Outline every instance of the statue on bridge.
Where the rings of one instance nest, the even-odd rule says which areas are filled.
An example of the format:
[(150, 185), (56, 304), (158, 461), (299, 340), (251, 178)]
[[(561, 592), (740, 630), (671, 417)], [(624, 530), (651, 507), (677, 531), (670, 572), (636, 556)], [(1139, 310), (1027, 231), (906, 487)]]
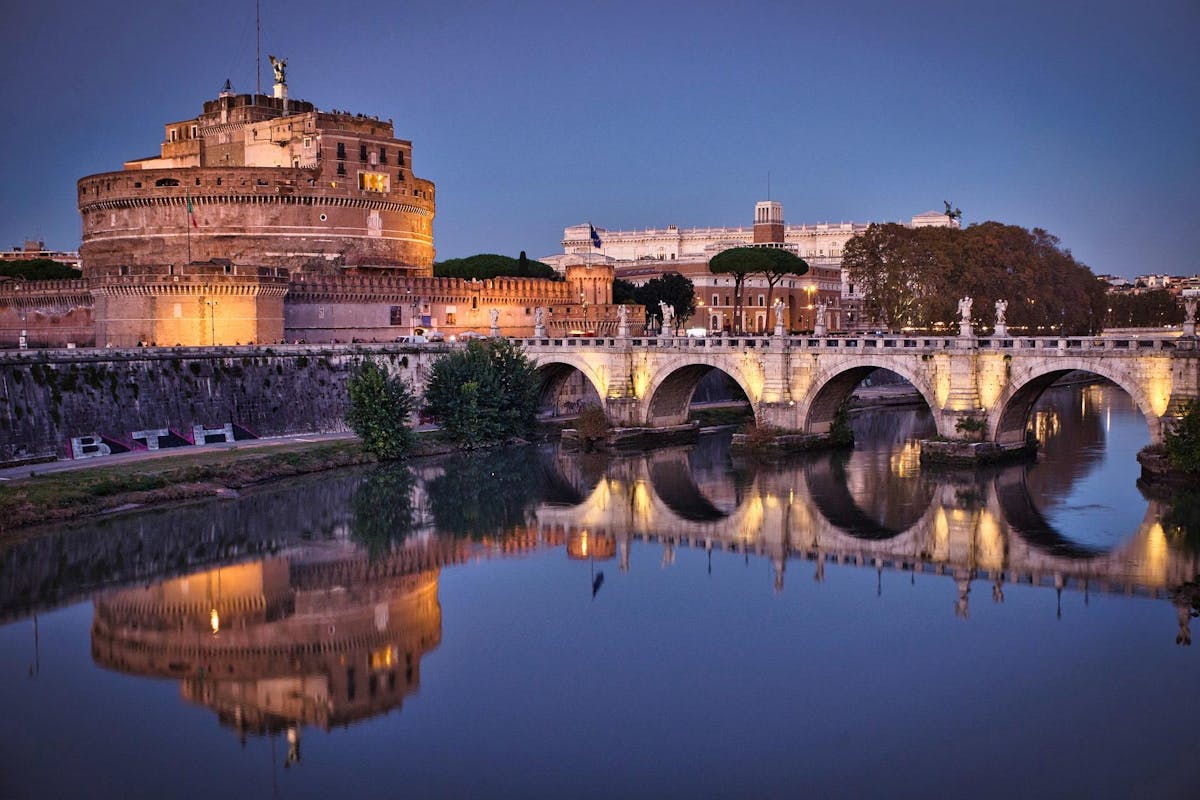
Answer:
[(958, 311), (960, 315), (960, 336), (968, 337), (972, 336), (971, 321), (971, 315), (973, 303), (973, 299), (969, 296), (964, 296), (958, 302)]
[(664, 301), (660, 300), (659, 303), (662, 316), (662, 336), (668, 335), (673, 326), (675, 315), (675, 310), (671, 305)]
[(629, 334), (628, 321), (628, 306), (623, 304), (618, 307), (618, 336), (623, 337), (627, 337)]
[(1196, 317), (1198, 300), (1200, 300), (1195, 294), (1184, 298), (1185, 319), (1183, 325), (1183, 336), (1196, 336)]
[(999, 337), (1007, 337), (1006, 317), (1007, 301), (999, 298), (995, 303), (995, 313), (994, 336)]
[(823, 337), (827, 335), (827, 323), (826, 318), (827, 304), (819, 301), (816, 305), (814, 328), (813, 334), (818, 337)]

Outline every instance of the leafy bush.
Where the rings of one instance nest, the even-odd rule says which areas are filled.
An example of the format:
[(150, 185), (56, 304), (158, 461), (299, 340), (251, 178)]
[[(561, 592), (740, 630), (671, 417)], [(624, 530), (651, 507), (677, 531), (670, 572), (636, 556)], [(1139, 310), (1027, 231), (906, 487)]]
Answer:
[(398, 378), (389, 376), (385, 368), (368, 359), (358, 366), (351, 376), (348, 385), (350, 408), (346, 418), (348, 425), (359, 437), (367, 451), (383, 459), (402, 458), (412, 449), (414, 436), (408, 420), (416, 405), (414, 396), (409, 386)]
[(1200, 403), (1192, 402), (1185, 408), (1180, 420), (1172, 429), (1167, 431), (1165, 437), (1165, 446), (1168, 459), (1172, 467), (1188, 473), (1200, 474)]
[(604, 410), (596, 405), (588, 405), (579, 412), (576, 424), (576, 428), (579, 434), (589, 445), (606, 438), (609, 432), (610, 425)]
[(439, 421), (449, 438), (471, 448), (527, 434), (534, 426), (540, 382), (533, 364), (520, 348), (504, 339), (470, 341), (465, 349), (444, 355), (434, 363), (425, 392), (426, 411)]

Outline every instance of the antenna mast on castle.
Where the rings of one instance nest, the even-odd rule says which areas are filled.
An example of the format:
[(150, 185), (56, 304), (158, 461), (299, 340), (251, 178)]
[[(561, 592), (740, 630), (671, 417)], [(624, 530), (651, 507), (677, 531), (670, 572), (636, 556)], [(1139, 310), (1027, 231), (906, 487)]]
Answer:
[(260, 10), (261, 0), (256, 0), (256, 94), (261, 94), (261, 15)]

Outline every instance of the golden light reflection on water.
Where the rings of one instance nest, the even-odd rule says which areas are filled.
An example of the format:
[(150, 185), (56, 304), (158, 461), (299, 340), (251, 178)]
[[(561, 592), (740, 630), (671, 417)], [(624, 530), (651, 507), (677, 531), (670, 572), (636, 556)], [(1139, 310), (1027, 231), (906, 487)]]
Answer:
[(896, 476), (905, 478), (918, 476), (920, 469), (920, 458), (921, 450), (919, 442), (915, 440), (911, 440), (904, 443), (902, 447), (890, 456), (889, 465), (891, 472)]

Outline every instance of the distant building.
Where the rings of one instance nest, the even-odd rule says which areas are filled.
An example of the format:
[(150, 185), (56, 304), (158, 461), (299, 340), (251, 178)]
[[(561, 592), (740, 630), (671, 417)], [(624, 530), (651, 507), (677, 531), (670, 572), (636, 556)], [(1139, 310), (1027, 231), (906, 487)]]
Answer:
[(77, 269), (81, 269), (81, 259), (78, 251), (59, 251), (47, 249), (44, 242), (40, 240), (25, 240), (23, 247), (15, 247), (7, 251), (0, 251), (0, 261), (15, 261), (41, 259), (49, 259)]
[[(561, 270), (568, 264), (590, 263), (614, 266), (616, 277), (639, 284), (667, 272), (677, 272), (692, 280), (696, 288), (698, 321), (711, 331), (734, 330), (733, 278), (713, 275), (708, 271), (708, 261), (722, 250), (744, 246), (785, 247), (808, 262), (811, 270), (804, 276), (784, 279), (771, 294), (785, 303), (785, 328), (796, 331), (813, 330), (817, 304), (825, 304), (829, 331), (869, 328), (871, 321), (861, 319), (861, 289), (848, 281), (840, 266), (847, 240), (865, 231), (870, 223), (853, 222), (785, 224), (782, 204), (774, 200), (757, 202), (752, 226), (693, 228), (666, 227), (624, 231), (595, 228), (602, 244), (597, 249), (591, 240), (589, 224), (566, 227), (562, 238), (563, 253), (538, 259)], [(768, 287), (765, 278), (753, 277), (745, 280), (742, 331), (767, 333), (773, 326), (773, 314), (767, 303)], [(958, 220), (933, 210), (911, 217), (910, 227), (959, 227)]]

